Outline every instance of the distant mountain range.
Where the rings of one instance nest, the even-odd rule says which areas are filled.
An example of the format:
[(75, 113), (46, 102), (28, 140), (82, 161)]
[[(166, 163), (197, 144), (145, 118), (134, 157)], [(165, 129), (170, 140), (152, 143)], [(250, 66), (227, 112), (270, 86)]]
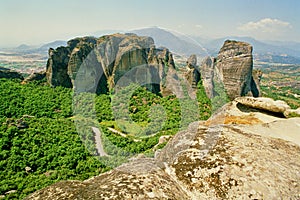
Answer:
[(155, 41), (156, 45), (168, 47), (171, 51), (178, 54), (182, 54), (188, 56), (192, 54), (196, 54), (201, 56), (206, 55), (216, 56), (219, 50), (222, 46), (224, 42), (229, 39), (234, 40), (243, 41), (249, 43), (253, 46), (253, 50), (254, 58), (257, 61), (273, 63), (296, 64), (300, 64), (300, 43), (294, 42), (288, 42), (266, 41), (259, 41), (253, 38), (249, 37), (238, 37), (232, 36), (211, 40), (205, 39), (200, 37), (190, 36), (186, 36), (179, 34), (174, 33), (157, 27), (151, 27), (153, 28), (148, 28), (131, 31), (139, 35), (143, 35), (152, 37)]
[[(242, 37), (231, 36), (222, 38), (210, 41), (203, 45), (205, 45), (211, 52), (209, 53), (216, 53), (217, 49), (219, 49), (223, 45), (224, 41), (228, 39), (235, 40), (243, 41), (249, 43), (253, 46), (253, 53), (256, 54), (272, 54), (277, 55), (286, 54), (291, 56), (300, 57), (300, 45), (297, 50), (297, 48), (293, 48), (291, 44), (286, 44), (283, 42), (277, 42), (268, 43), (261, 41), (259, 41), (253, 38), (249, 37)], [(292, 45), (297, 45), (297, 42)]]
[(58, 40), (56, 41), (45, 44), (38, 48), (39, 52), (40, 51), (48, 52), (49, 48), (54, 48), (54, 49), (60, 46), (65, 46), (67, 45), (67, 41)]
[(15, 48), (3, 49), (0, 50), (5, 51), (10, 51), (22, 54), (41, 54), (47, 56), (49, 48), (54, 48), (54, 49), (60, 46), (65, 46), (67, 45), (67, 41), (60, 40), (56, 40), (58, 41), (55, 41), (41, 45), (42, 46), (31, 46), (24, 44), (22, 44)]
[(208, 49), (210, 55), (216, 56), (219, 50), (223, 44), (226, 39), (235, 40), (247, 42), (253, 46), (253, 50), (254, 58), (256, 61), (272, 63), (296, 64), (300, 64), (300, 43), (292, 42), (281, 42), (271, 41), (273, 42), (267, 41), (268, 42), (263, 41), (259, 41), (253, 38), (249, 37), (242, 37), (231, 36), (205, 42), (204, 46)]
[[(202, 38), (198, 36), (188, 36), (171, 31), (156, 27), (149, 27), (151, 28), (146, 28), (128, 31), (115, 30), (99, 31), (92, 34), (98, 37), (107, 34), (111, 34), (117, 32), (128, 32), (143, 36), (149, 36), (153, 38), (157, 47), (163, 46), (169, 48), (173, 53), (181, 55), (188, 56), (192, 54), (196, 54), (202, 57), (207, 55), (216, 56), (224, 41), (228, 39), (249, 42), (253, 47), (254, 60), (258, 61), (291, 64), (300, 64), (300, 43), (295, 42), (269, 41), (259, 41), (250, 37), (238, 37), (232, 36), (211, 40)], [(66, 41), (60, 40), (45, 44), (39, 47), (34, 47), (23, 44), (12, 50), (23, 53), (39, 53), (47, 56), (48, 50), (50, 48), (56, 48), (60, 46), (66, 46)]]
[(169, 48), (172, 52), (179, 54), (188, 55), (194, 54), (203, 55), (207, 55), (207, 52), (205, 48), (198, 42), (193, 39), (183, 35), (178, 34), (176, 35), (173, 33), (169, 31), (160, 28), (154, 27), (152, 28), (147, 28), (130, 31), (131, 32), (141, 36), (149, 36), (153, 38), (155, 42), (156, 46), (160, 47), (161, 46)]

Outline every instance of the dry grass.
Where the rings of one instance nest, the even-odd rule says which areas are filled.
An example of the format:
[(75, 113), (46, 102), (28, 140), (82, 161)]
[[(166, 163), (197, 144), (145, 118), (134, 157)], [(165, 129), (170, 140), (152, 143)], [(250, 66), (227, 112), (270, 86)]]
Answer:
[(263, 122), (254, 116), (250, 114), (251, 115), (238, 116), (234, 116), (228, 115), (224, 116), (216, 116), (215, 118), (207, 120), (205, 123), (205, 125), (210, 126), (210, 125), (223, 124), (239, 124), (250, 125), (263, 123)]
[(250, 115), (246, 115), (244, 116), (226, 116), (224, 122), (224, 124), (243, 124), (250, 125), (255, 124), (262, 123), (262, 121), (255, 117)]

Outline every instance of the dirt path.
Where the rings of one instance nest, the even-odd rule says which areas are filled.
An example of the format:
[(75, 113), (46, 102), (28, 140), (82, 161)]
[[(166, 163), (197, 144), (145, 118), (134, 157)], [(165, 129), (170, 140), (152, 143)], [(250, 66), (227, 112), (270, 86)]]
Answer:
[[(123, 137), (127, 137), (127, 135), (113, 128), (109, 127), (107, 128), (114, 133), (118, 134)], [(141, 140), (137, 139), (133, 139), (134, 142), (141, 142)]]
[(98, 128), (94, 127), (92, 127), (92, 130), (95, 134), (95, 138), (97, 153), (98, 151), (99, 156), (108, 156), (108, 154), (104, 151), (102, 142), (101, 137), (100, 130)]
[(109, 127), (108, 128), (109, 130), (117, 134), (118, 134), (123, 137), (127, 137), (127, 135), (113, 128)]

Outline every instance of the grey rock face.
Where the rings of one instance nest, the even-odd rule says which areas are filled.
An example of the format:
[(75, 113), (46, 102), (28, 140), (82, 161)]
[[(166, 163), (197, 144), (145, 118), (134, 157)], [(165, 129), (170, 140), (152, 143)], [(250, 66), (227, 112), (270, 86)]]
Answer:
[(237, 97), (247, 95), (250, 91), (256, 97), (258, 96), (258, 92), (253, 88), (256, 84), (252, 77), (253, 61), (252, 50), (252, 46), (249, 44), (244, 42), (240, 42), (227, 40), (222, 47), (218, 55), (217, 60), (216, 67), (219, 73), (219, 76), (224, 85), (224, 87), (230, 100), (232, 100)]
[(213, 83), (214, 77), (214, 63), (215, 59), (211, 57), (208, 57), (204, 58), (201, 64), (200, 71), (203, 84), (204, 87), (207, 95), (209, 98), (213, 98), (214, 96), (214, 81)]
[(196, 68), (197, 64), (197, 58), (195, 54), (194, 54), (190, 56), (187, 61), (187, 67), (191, 69)]
[(92, 37), (77, 38), (69, 41), (67, 47), (60, 47), (55, 50), (50, 48), (49, 53), (49, 57), (47, 65), (47, 80), (50, 85), (55, 86), (73, 87), (80, 91), (84, 91), (104, 93), (113, 88), (119, 83), (119, 86), (133, 82), (141, 84), (148, 84), (149, 89), (156, 93), (161, 91), (163, 95), (174, 94), (176, 90), (177, 79), (175, 71), (175, 66), (172, 55), (168, 49), (155, 49), (153, 38), (147, 37), (140, 37), (134, 34), (114, 34), (101, 37), (97, 39)]
[[(47, 64), (46, 76), (49, 84), (53, 86), (57, 86), (72, 87), (80, 91), (85, 91), (101, 93), (105, 93), (115, 87), (116, 84), (123, 85), (132, 82), (146, 85), (152, 92), (156, 93), (160, 92), (164, 96), (174, 94), (179, 98), (184, 96), (181, 85), (180, 80), (176, 71), (172, 53), (167, 49), (159, 49), (155, 48), (153, 39), (148, 37), (142, 37), (132, 34), (114, 34), (98, 38), (90, 37), (76, 38), (68, 42), (68, 46), (49, 50), (49, 58)], [(259, 80), (262, 75), (258, 72), (252, 72), (252, 48), (249, 44), (242, 42), (230, 41), (226, 41), (220, 51), (217, 59), (209, 58), (205, 58), (202, 63), (200, 69), (198, 68), (196, 55), (192, 55), (187, 61), (186, 71), (184, 74), (185, 85), (189, 86), (189, 94), (195, 94), (198, 82), (202, 79), (203, 84), (207, 94), (211, 98), (215, 95), (213, 79), (215, 75), (223, 83), (228, 97), (232, 100), (237, 97), (251, 94), (256, 97), (260, 95)]]
[(262, 72), (258, 70), (253, 70), (253, 66), (252, 45), (242, 42), (226, 40), (223, 46), (220, 50), (217, 58), (208, 57), (204, 58), (200, 66), (200, 71), (202, 80), (206, 93), (209, 98), (212, 98), (219, 94), (214, 90), (215, 86), (214, 81), (216, 81), (224, 86), (225, 91), (229, 99), (232, 100), (237, 97), (244, 96), (252, 96), (257, 97), (261, 96), (260, 87), (260, 80), (262, 77)]
[(49, 54), (49, 58), (47, 62), (46, 71), (46, 76), (48, 83), (52, 86), (57, 86), (70, 87), (72, 86), (70, 76), (69, 78), (68, 71), (68, 64), (69, 60), (70, 48), (68, 47), (58, 47), (58, 48), (54, 50), (55, 49), (50, 48), (48, 54)]
[(254, 97), (260, 97), (261, 95), (260, 82), (262, 78), (263, 74), (261, 70), (253, 70), (252, 73), (252, 79), (254, 80), (251, 80), (251, 91)]
[(189, 85), (193, 88), (197, 88), (197, 85), (201, 78), (200, 72), (198, 67), (197, 64), (197, 59), (196, 55), (191, 55), (188, 59), (186, 63), (187, 63), (186, 69), (187, 71), (185, 73), (185, 77)]

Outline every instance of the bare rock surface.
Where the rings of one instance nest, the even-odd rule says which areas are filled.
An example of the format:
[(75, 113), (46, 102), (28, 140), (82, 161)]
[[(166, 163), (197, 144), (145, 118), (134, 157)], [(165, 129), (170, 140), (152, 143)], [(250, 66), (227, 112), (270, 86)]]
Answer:
[(134, 34), (113, 34), (100, 37), (101, 38), (88, 37), (76, 38), (69, 41), (67, 46), (49, 50), (49, 58), (47, 64), (46, 76), (49, 84), (53, 86), (57, 86), (72, 87), (80, 92), (84, 91), (102, 93), (106, 93), (107, 91), (119, 86), (125, 86), (134, 83), (147, 86), (149, 90), (155, 93), (161, 92), (164, 95), (175, 94), (181, 95), (179, 78), (176, 73), (175, 66), (172, 54), (168, 49), (164, 48), (161, 49), (155, 48), (153, 38), (143, 36), (138, 36)]
[(224, 87), (229, 98), (231, 101), (237, 97), (246, 95), (250, 92), (254, 96), (258, 98), (259, 92), (255, 86), (257, 86), (252, 76), (253, 64), (252, 46), (250, 44), (243, 42), (227, 40), (222, 47), (219, 52), (217, 59), (216, 67), (218, 72), (218, 76), (224, 84)]
[(201, 78), (200, 72), (198, 67), (197, 64), (197, 59), (196, 55), (191, 55), (188, 59), (186, 63), (187, 64), (186, 67), (185, 77), (188, 83), (188, 84), (192, 86), (192, 88), (197, 88), (197, 85)]
[(235, 99), (235, 101), (245, 106), (263, 111), (271, 112), (275, 114), (280, 114), (285, 117), (288, 117), (293, 114), (295, 115), (299, 115), (300, 113), (300, 108), (293, 110), (295, 109), (291, 109), (289, 105), (285, 102), (280, 100), (276, 100), (276, 101), (270, 98), (262, 97), (257, 98), (249, 97), (239, 97)]
[(296, 144), (300, 146), (300, 117), (295, 117), (297, 118), (282, 119), (267, 123), (259, 124), (252, 126), (245, 126), (241, 128), (245, 129), (253, 133), (256, 133), (260, 135), (272, 137), (276, 138), (280, 138), (284, 140), (289, 141)]
[(300, 107), (296, 109), (286, 109), (284, 113), (285, 116), (288, 117), (300, 117)]
[(211, 57), (208, 57), (204, 58), (201, 64), (200, 71), (203, 85), (205, 89), (206, 93), (209, 98), (213, 98), (214, 96), (214, 81), (213, 83), (214, 75), (214, 65), (215, 59)]
[(184, 200), (190, 198), (178, 183), (174, 180), (161, 168), (157, 166), (155, 160), (143, 158), (145, 159), (137, 159), (114, 170), (109, 172), (82, 182), (78, 181), (65, 181), (57, 183), (43, 190), (41, 190), (26, 198), (29, 199), (34, 199), (53, 200), (68, 199), (72, 200), (77, 199), (180, 199)]
[(248, 95), (256, 97), (261, 96), (259, 84), (262, 75), (260, 71), (253, 71), (253, 64), (252, 47), (249, 43), (227, 40), (220, 50), (217, 58), (212, 58), (208, 57), (203, 60), (200, 67), (197, 66), (197, 59), (196, 55), (191, 55), (187, 60), (186, 70), (183, 74), (177, 73), (172, 53), (166, 48), (156, 48), (152, 38), (133, 34), (117, 34), (103, 36), (99, 38), (89, 37), (76, 38), (69, 41), (67, 46), (54, 49), (49, 49), (49, 57), (46, 69), (46, 75), (48, 83), (52, 86), (72, 87), (80, 92), (82, 91), (102, 93), (106, 93), (117, 86), (125, 86), (131, 83), (135, 83), (146, 86), (149, 90), (155, 93), (160, 93), (164, 96), (175, 94), (178, 98), (183, 98), (184, 92), (181, 85), (188, 86), (188, 92), (191, 97), (195, 97), (198, 82), (202, 79), (203, 85), (208, 96), (212, 98), (217, 94), (214, 88), (214, 81), (215, 77), (223, 86), (229, 99), (232, 100), (237, 97)]

